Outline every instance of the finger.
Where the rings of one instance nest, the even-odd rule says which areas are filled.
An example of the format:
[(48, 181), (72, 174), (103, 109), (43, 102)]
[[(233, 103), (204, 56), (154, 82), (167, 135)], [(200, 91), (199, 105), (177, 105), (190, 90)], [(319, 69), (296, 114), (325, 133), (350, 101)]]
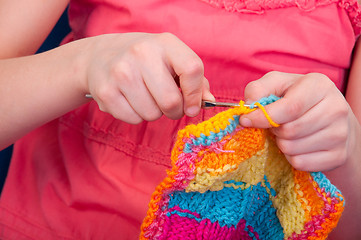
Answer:
[(321, 130), (314, 134), (304, 137), (290, 140), (288, 139), (277, 138), (277, 144), (279, 148), (284, 154), (293, 156), (298, 155), (314, 152), (321, 151), (327, 151), (341, 146), (346, 147), (346, 143), (348, 131), (347, 127), (340, 127), (337, 123)]
[(255, 81), (250, 82), (246, 87), (244, 92), (245, 102), (247, 103), (251, 103), (260, 99), (268, 96), (272, 94), (278, 96), (283, 96), (284, 92), (302, 75), (298, 74), (293, 74), (274, 71), (266, 74), (261, 78)]
[(341, 149), (335, 149), (332, 151), (321, 151), (315, 152), (294, 156), (286, 156), (287, 159), (292, 166), (296, 169), (302, 171), (314, 172), (323, 171), (328, 171), (336, 168), (340, 166), (345, 163), (346, 159), (346, 152)]
[(272, 128), (272, 132), (278, 137), (284, 139), (289, 139), (289, 140), (301, 138), (308, 136), (321, 130), (334, 123), (337, 116), (330, 111), (330, 106), (335, 106), (331, 100), (331, 102), (326, 99), (324, 99), (316, 105), (310, 109), (303, 115), (293, 121), (282, 124), (279, 128)]
[[(272, 94), (278, 96), (283, 96), (286, 91), (301, 75), (297, 74), (292, 74), (274, 71), (273, 71), (266, 74), (258, 80), (250, 82), (246, 87), (244, 93), (245, 101), (248, 105), (264, 97), (266, 97)], [(264, 114), (258, 110), (250, 114), (240, 117), (240, 124), (245, 127), (250, 127), (255, 126), (253, 121), (256, 117), (261, 119), (262, 123), (259, 127), (267, 128), (271, 126), (268, 121), (264, 116)], [(265, 110), (267, 111), (268, 106)], [(272, 116), (269, 117), (272, 119)]]
[(163, 114), (159, 108), (156, 102), (147, 88), (141, 77), (138, 77), (141, 79), (134, 80), (132, 84), (129, 84), (125, 86), (119, 87), (124, 96), (135, 112), (143, 119), (147, 121), (152, 121), (156, 120), (162, 116)]
[(134, 110), (130, 105), (126, 98), (118, 91), (114, 88), (113, 91), (108, 91), (107, 94), (103, 95), (101, 99), (94, 97), (97, 102), (100, 110), (106, 112), (110, 114), (115, 118), (131, 124), (138, 124), (142, 122), (143, 120)]
[[(201, 102), (204, 93), (207, 95), (208, 90), (202, 85), (204, 84), (203, 65), (199, 59), (191, 57), (193, 60), (186, 60), (178, 59), (173, 62), (175, 62), (173, 66), (175, 71), (179, 77), (179, 81), (184, 103), (184, 111), (186, 115), (192, 117), (196, 116), (200, 112)], [(187, 62), (186, 64), (183, 62)]]
[(152, 59), (152, 66), (148, 67), (150, 65), (142, 65), (144, 66), (148, 66), (142, 69), (142, 72), (145, 85), (154, 99), (159, 108), (164, 115), (171, 119), (177, 119), (181, 118), (184, 114), (183, 109), (183, 100), (182, 95), (176, 82), (166, 65), (164, 63), (162, 59)]
[(114, 65), (110, 77), (113, 83), (116, 87), (126, 99), (126, 100), (135, 112), (143, 119), (149, 121), (153, 121), (161, 117), (162, 113), (158, 107), (158, 106), (146, 87), (141, 74), (138, 67), (130, 61), (122, 61)]
[(184, 110), (185, 114), (192, 117), (197, 115), (200, 112), (201, 102), (203, 95), (210, 96), (211, 94), (206, 86), (204, 89), (204, 84), (207, 84), (204, 80), (204, 68), (203, 63), (199, 57), (187, 46), (177, 38), (173, 36), (172, 42), (166, 50), (167, 59), (171, 66), (179, 77), (180, 86), (182, 93), (184, 104)]
[[(170, 119), (177, 119), (181, 118), (184, 114), (183, 109), (183, 98), (176, 81), (173, 77), (174, 73), (167, 63), (163, 58), (156, 58), (154, 55), (156, 54), (149, 54), (144, 56), (140, 65), (141, 67), (140, 71), (143, 79), (143, 85), (149, 93), (147, 94), (152, 97), (153, 102), (151, 103), (156, 103), (160, 111)], [(140, 88), (143, 86), (135, 86)]]
[[(283, 98), (265, 107), (266, 111), (273, 120), (278, 124), (282, 124), (293, 121), (300, 117), (321, 101), (325, 96), (331, 85), (331, 81), (327, 79), (324, 75), (318, 74), (308, 74), (301, 77), (285, 90)], [(248, 127), (268, 128), (270, 125), (268, 121), (260, 110), (257, 110), (249, 114), (242, 116), (240, 121), (243, 126)]]

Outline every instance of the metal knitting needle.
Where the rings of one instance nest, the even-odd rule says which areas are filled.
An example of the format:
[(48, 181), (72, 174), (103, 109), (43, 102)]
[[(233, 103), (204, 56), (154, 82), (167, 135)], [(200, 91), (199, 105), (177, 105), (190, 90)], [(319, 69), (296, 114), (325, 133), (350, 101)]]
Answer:
[[(215, 102), (204, 100), (202, 100), (202, 103), (201, 107), (203, 108), (220, 107), (236, 107), (240, 106), (239, 103), (222, 102)], [(245, 104), (242, 106), (249, 107), (251, 106), (249, 104)], [(253, 107), (258, 107), (256, 106), (255, 106)]]
[[(201, 107), (204, 108), (222, 107), (236, 107), (240, 106), (239, 103), (221, 102), (215, 102), (204, 100), (202, 100), (202, 102)], [(91, 94), (86, 94), (85, 97), (88, 98), (92, 98)], [(250, 105), (244, 104), (245, 107), (250, 107)]]
[(237, 103), (221, 102), (215, 102), (204, 100), (202, 100), (202, 102), (201, 107), (203, 108), (220, 107), (236, 107), (240, 105)]
[(85, 97), (88, 98), (92, 99), (93, 98), (91, 94), (85, 94)]

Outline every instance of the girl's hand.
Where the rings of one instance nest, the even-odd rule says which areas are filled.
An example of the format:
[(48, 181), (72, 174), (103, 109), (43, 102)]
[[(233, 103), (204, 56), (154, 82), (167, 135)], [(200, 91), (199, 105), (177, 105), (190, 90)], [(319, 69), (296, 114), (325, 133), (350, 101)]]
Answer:
[(179, 119), (185, 114), (192, 117), (199, 113), (202, 99), (215, 100), (209, 89), (209, 84), (204, 75), (203, 63), (199, 57), (187, 46), (172, 34), (125, 33), (104, 35), (92, 38), (95, 40), (89, 49), (90, 55), (87, 55), (89, 60), (85, 87), (97, 102), (101, 110), (110, 113), (116, 118), (132, 124), (137, 124), (144, 120), (151, 121), (160, 118), (163, 114), (172, 119)]
[[(270, 72), (260, 79), (249, 84), (245, 90), (245, 98), (248, 102), (252, 102), (269, 95), (274, 94), (283, 98), (265, 107), (267, 112), (275, 122), (282, 126), (270, 129), (275, 135), (278, 146), (285, 155), (292, 166), (299, 170), (310, 171), (327, 171), (338, 167), (344, 164), (354, 148), (356, 139), (356, 127), (357, 121), (344, 97), (334, 84), (329, 78), (322, 74), (312, 73), (304, 75), (283, 73), (279, 72)], [(269, 128), (270, 126), (263, 114), (259, 109), (249, 114), (242, 116), (240, 120), (241, 125), (246, 127)]]

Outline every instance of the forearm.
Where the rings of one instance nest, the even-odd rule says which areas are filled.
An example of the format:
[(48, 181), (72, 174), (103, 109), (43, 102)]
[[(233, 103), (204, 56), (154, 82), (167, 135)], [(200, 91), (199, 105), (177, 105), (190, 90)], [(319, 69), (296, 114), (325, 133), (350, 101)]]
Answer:
[(42, 54), (25, 57), (2, 60), (0, 60), (0, 114), (0, 149), (4, 148), (31, 130), (79, 106), (87, 101), (84, 97), (86, 87), (84, 83), (86, 78), (84, 66), (83, 62), (85, 58), (87, 44), (75, 42)]

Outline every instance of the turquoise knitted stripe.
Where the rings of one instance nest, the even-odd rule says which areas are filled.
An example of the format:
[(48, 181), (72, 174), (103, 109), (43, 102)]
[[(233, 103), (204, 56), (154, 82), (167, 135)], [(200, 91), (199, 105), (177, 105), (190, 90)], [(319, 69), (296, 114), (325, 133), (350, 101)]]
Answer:
[[(184, 147), (183, 152), (187, 153), (191, 153), (192, 151), (192, 146), (196, 145), (197, 146), (201, 145), (206, 146), (210, 146), (213, 142), (217, 142), (222, 140), (224, 136), (231, 133), (236, 129), (239, 124), (240, 115), (235, 115), (234, 114), (233, 119), (228, 119), (229, 123), (225, 129), (221, 129), (216, 133), (211, 131), (209, 136), (204, 135), (206, 134), (201, 133), (199, 138), (192, 139), (192, 144), (190, 143), (185, 143)], [(262, 98), (258, 101), (263, 106), (267, 105), (276, 101), (281, 98), (274, 95), (270, 95), (270, 96)], [(250, 104), (250, 108), (254, 108), (254, 103)]]
[(257, 102), (264, 106), (265, 106), (274, 102), (280, 99), (281, 99), (281, 98), (271, 94), (267, 97), (262, 98), (259, 100), (250, 104), (250, 108), (252, 109), (256, 107), (255, 104)]
[[(319, 186), (322, 190), (322, 187), (327, 194), (329, 192), (331, 197), (335, 197), (336, 198), (341, 200), (339, 201), (345, 200), (340, 196), (336, 193), (341, 194), (340, 190), (335, 187), (327, 178), (322, 172), (312, 172), (310, 173), (314, 181), (316, 181)], [(345, 205), (345, 202), (344, 203)]]
[[(175, 205), (182, 209), (197, 213), (201, 216), (198, 218), (191, 214), (177, 211), (168, 212), (167, 215), (177, 214), (183, 216), (193, 218), (199, 222), (204, 219), (209, 219), (212, 223), (217, 222), (221, 227), (225, 226), (229, 227), (234, 226), (235, 228), (241, 219), (246, 220), (247, 226), (250, 225), (259, 235), (260, 239), (283, 239), (283, 230), (276, 215), (276, 211), (273, 207), (266, 189), (259, 183), (243, 190), (230, 187), (226, 187), (219, 191), (208, 191), (204, 193), (179, 191), (169, 195), (170, 199), (168, 209), (172, 209)], [(246, 184), (237, 182), (237, 185)], [(268, 222), (264, 220), (268, 218)], [(246, 227), (246, 232), (249, 229)]]
[(192, 152), (192, 148), (194, 145), (197, 146), (201, 145), (204, 146), (209, 146), (214, 142), (218, 142), (222, 140), (224, 136), (233, 132), (239, 124), (239, 120), (240, 116), (234, 114), (233, 119), (229, 119), (229, 123), (225, 129), (220, 129), (219, 133), (212, 132), (211, 131), (209, 136), (207, 136), (202, 133), (201, 132), (200, 137), (193, 139), (192, 138), (192, 143), (185, 143), (184, 147), (183, 152), (187, 153), (191, 153)]

